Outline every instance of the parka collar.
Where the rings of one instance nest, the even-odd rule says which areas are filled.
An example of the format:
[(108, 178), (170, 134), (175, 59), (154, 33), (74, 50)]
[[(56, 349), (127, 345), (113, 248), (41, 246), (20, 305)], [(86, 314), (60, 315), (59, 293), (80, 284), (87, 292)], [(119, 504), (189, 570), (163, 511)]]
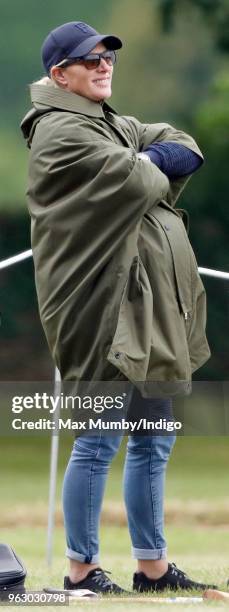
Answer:
[(100, 118), (105, 118), (105, 112), (108, 111), (117, 114), (106, 102), (100, 103), (92, 101), (77, 94), (72, 93), (53, 86), (52, 83), (44, 85), (39, 83), (33, 83), (30, 87), (31, 98), (33, 105), (36, 109), (40, 109), (42, 107), (55, 108), (82, 114), (93, 117)]

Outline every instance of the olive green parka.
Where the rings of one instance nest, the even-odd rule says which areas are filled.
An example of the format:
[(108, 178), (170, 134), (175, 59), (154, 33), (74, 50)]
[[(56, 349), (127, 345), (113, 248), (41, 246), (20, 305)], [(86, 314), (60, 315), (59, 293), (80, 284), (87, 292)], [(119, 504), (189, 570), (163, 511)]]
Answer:
[(32, 109), (20, 125), (30, 148), (28, 187), (28, 200), (32, 226), (32, 245), (40, 316), (51, 352), (63, 380), (85, 381), (98, 380), (129, 380), (137, 386), (144, 395), (150, 395), (150, 383), (190, 381), (193, 372), (208, 360), (209, 349), (205, 334), (206, 312), (205, 293), (182, 218), (174, 207), (189, 177), (171, 181), (152, 163), (140, 158), (136, 155), (151, 143), (169, 141), (180, 143), (201, 155), (199, 148), (190, 136), (164, 123), (142, 124), (136, 118), (120, 116), (106, 103), (100, 104), (56, 87), (49, 80), (48, 84), (36, 83), (31, 86)]

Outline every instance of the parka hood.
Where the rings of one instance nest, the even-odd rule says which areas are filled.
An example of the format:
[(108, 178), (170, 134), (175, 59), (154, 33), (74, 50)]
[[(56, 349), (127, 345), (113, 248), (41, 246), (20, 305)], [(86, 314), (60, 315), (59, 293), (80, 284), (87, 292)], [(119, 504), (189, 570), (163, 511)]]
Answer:
[(29, 148), (31, 148), (30, 147), (34, 132), (37, 122), (43, 114), (48, 111), (34, 109), (36, 108), (32, 108), (25, 116), (22, 121), (20, 125), (24, 138), (27, 140), (27, 144)]
[(42, 99), (42, 94), (45, 87), (48, 86), (54, 88), (54, 86), (50, 78), (45, 77), (30, 85), (30, 94), (31, 100), (33, 104), (33, 108), (32, 108), (27, 112), (20, 125), (24, 137), (27, 141), (27, 145), (30, 147), (31, 142), (36, 124), (38, 119), (51, 107), (46, 106), (42, 103), (34, 103), (32, 93), (34, 86), (38, 87), (40, 91), (41, 95), (41, 101)]
[(105, 118), (105, 112), (109, 111), (116, 115), (115, 110), (105, 102), (101, 103), (92, 101), (77, 94), (58, 88), (49, 77), (45, 77), (40, 80), (30, 85), (30, 96), (33, 107), (24, 117), (20, 125), (24, 137), (27, 141), (28, 147), (30, 147), (37, 122), (40, 120), (41, 116), (48, 113), (53, 110), (69, 111), (70, 112), (83, 114), (90, 117), (97, 118)]

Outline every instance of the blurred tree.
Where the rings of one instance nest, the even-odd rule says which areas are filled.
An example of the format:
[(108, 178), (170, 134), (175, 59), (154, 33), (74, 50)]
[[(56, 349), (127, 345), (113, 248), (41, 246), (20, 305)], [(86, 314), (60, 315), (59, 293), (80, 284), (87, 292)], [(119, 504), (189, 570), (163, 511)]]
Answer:
[[(199, 104), (207, 94), (210, 83), (218, 66), (219, 59), (214, 47), (211, 30), (207, 24), (200, 17), (200, 12), (194, 5), (185, 2), (178, 6), (173, 16), (173, 30), (163, 33), (163, 26), (158, 3), (153, 3), (148, 0), (142, 0), (140, 13), (138, 0), (116, 0), (110, 18), (113, 29), (117, 30), (125, 42), (115, 73), (118, 83), (114, 85), (114, 94), (112, 100), (119, 111), (124, 114), (130, 112), (144, 121), (163, 121), (174, 122), (181, 125), (187, 125)], [(128, 17), (131, 13), (131, 23)], [(120, 14), (123, 15), (120, 23)]]
[[(201, 104), (194, 120), (193, 130), (198, 136), (198, 141), (205, 155), (205, 166), (192, 180), (183, 198), (184, 205), (191, 213), (191, 222), (190, 237), (200, 266), (229, 271), (228, 236), (229, 223), (228, 202), (229, 116), (229, 71), (221, 71), (216, 77), (207, 100)], [(218, 377), (227, 381), (229, 368), (228, 341), (228, 333), (224, 333), (228, 328), (229, 300), (228, 281), (222, 281), (204, 278), (204, 283), (207, 289), (208, 301), (208, 336), (212, 352), (212, 357), (209, 363), (204, 367), (205, 377), (212, 379)], [(197, 374), (197, 378), (203, 377), (203, 368)]]
[[(207, 19), (212, 29), (218, 48), (223, 51), (229, 52), (229, 5), (228, 0), (184, 0), (182, 4), (188, 3), (197, 6), (201, 11), (204, 19)], [(163, 23), (163, 28), (166, 33), (173, 28), (175, 11), (180, 8), (180, 0), (160, 0), (159, 5)]]

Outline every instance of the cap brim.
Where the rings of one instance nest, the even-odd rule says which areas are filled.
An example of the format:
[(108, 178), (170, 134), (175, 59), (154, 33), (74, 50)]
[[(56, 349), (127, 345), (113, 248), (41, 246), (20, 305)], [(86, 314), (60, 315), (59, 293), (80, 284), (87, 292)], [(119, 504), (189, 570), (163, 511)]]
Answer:
[(69, 58), (81, 57), (81, 56), (85, 55), (94, 49), (98, 43), (103, 42), (108, 49), (113, 50), (120, 49), (122, 46), (122, 40), (117, 37), (110, 35), (94, 35), (85, 40), (84, 42), (79, 45), (73, 50), (68, 55)]

